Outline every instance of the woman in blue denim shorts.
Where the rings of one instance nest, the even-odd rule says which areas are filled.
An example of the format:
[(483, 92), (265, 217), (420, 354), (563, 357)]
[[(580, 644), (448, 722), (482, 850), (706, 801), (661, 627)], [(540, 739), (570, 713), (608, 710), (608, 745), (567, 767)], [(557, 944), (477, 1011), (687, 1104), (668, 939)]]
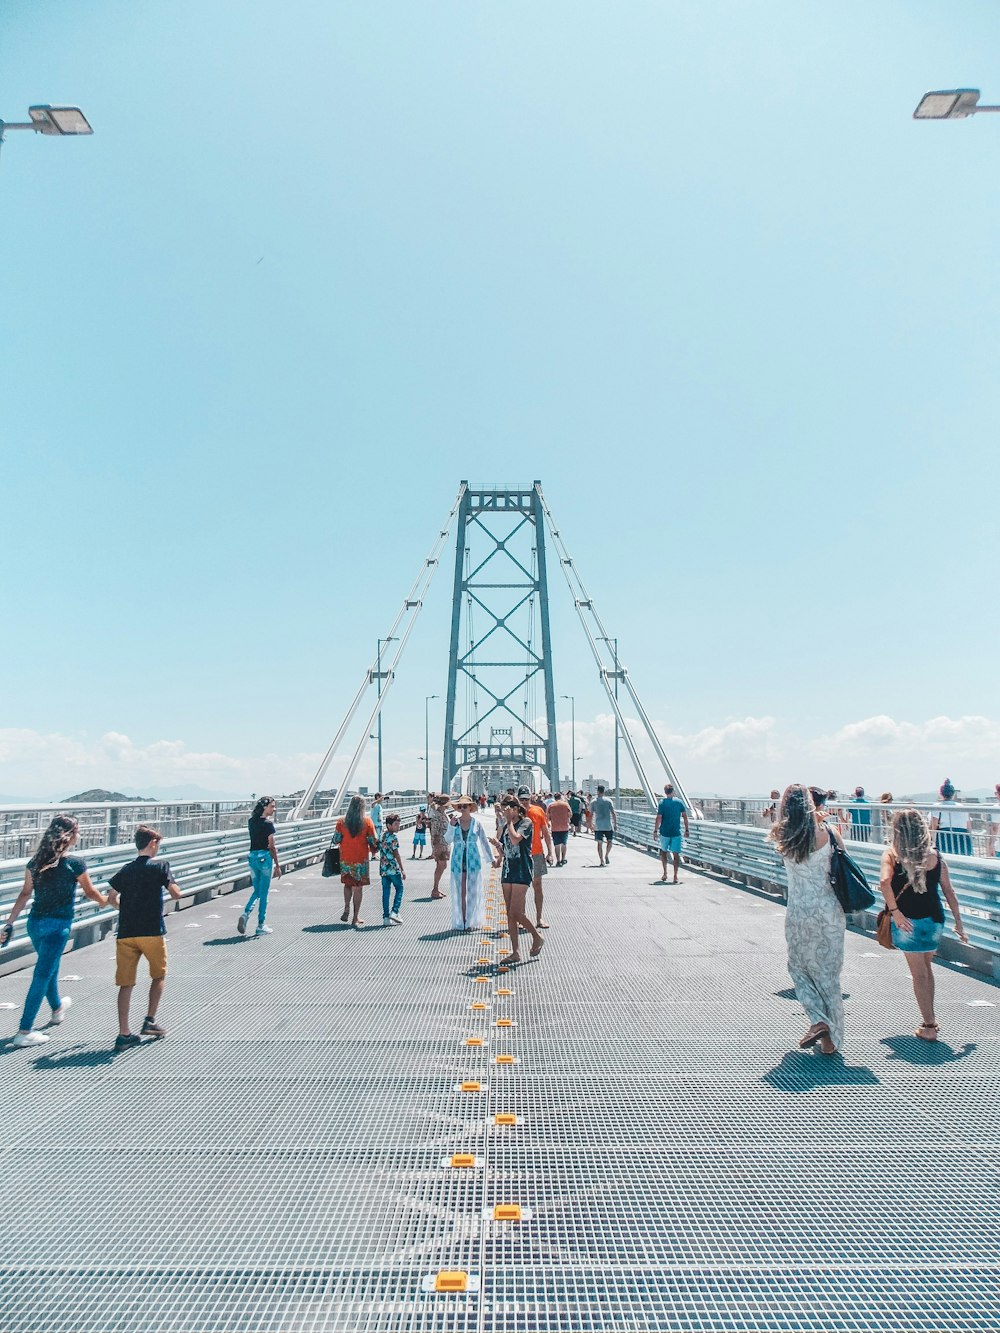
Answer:
[(932, 963), (944, 930), (944, 911), (940, 896), (943, 891), (953, 918), (956, 936), (967, 944), (958, 904), (945, 863), (932, 844), (931, 830), (918, 810), (899, 810), (892, 817), (891, 843), (881, 858), (880, 887), (891, 915), (893, 945), (904, 954), (911, 974), (914, 991), (922, 1021), (915, 1035), (927, 1041), (935, 1041), (940, 1033), (934, 1010), (935, 982)]

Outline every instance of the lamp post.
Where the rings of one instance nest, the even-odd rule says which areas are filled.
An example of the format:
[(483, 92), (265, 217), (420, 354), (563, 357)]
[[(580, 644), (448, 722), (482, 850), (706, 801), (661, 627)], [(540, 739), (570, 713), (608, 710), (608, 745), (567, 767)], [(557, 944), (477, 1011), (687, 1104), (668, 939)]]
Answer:
[[(382, 730), (382, 717), (381, 710), (379, 710), (377, 724), (377, 791), (382, 792), (383, 788), (383, 753)], [(387, 638), (377, 640), (377, 669), (376, 673), (377, 685), (377, 697), (381, 697), (382, 689), (381, 650), (383, 645), (397, 640), (394, 635)]]
[(430, 700), (438, 698), (438, 694), (433, 694), (429, 696), (425, 696), (425, 753), (424, 757), (425, 765), (425, 792), (429, 794), (429, 704)]
[(29, 122), (5, 122), (0, 119), (0, 146), (5, 134), (8, 130), (28, 130), (48, 136), (84, 136), (93, 134), (93, 130), (82, 111), (77, 107), (43, 105), (28, 107)]
[(913, 118), (917, 120), (951, 120), (964, 119), (982, 112), (1000, 112), (1000, 105), (977, 105), (981, 92), (976, 89), (955, 89), (926, 92), (913, 113)]
[(569, 699), (571, 703), (571, 750), (572, 764), (571, 783), (574, 791), (576, 787), (575, 768), (576, 761), (575, 748), (575, 696), (564, 694), (559, 697)]

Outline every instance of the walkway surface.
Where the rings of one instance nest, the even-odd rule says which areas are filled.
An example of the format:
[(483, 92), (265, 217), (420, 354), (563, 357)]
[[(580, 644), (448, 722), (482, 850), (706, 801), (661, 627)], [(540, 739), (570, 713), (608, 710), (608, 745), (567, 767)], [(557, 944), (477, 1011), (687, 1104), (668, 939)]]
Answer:
[[(782, 910), (771, 902), (688, 872), (680, 888), (654, 886), (655, 862), (621, 848), (604, 871), (583, 839), (570, 842), (571, 866), (546, 877), (549, 942), (539, 960), (502, 975), (474, 960), (497, 957), (499, 941), (450, 934), (447, 905), (428, 901), (430, 866), (413, 865), (403, 926), (383, 928), (372, 889), (363, 933), (340, 927), (341, 890), (311, 870), (284, 878), (273, 900), (271, 938), (243, 939), (234, 932), (240, 898), (221, 898), (171, 917), (169, 986), (162, 1012), (169, 1039), (114, 1056), (112, 940), (68, 956), (62, 969), (76, 1006), (45, 1048), (17, 1051), (0, 1041), (0, 1328), (5, 1333), (292, 1333), (311, 1330), (542, 1333), (569, 1331), (990, 1330), (1000, 1328), (1000, 990), (954, 969), (938, 968), (942, 1042), (919, 1043), (903, 959), (849, 935), (845, 972), (848, 1042), (844, 1060), (794, 1050), (805, 1024), (784, 969)], [(472, 1274), (466, 1294), (425, 1292), (442, 1270)], [(0, 1002), (19, 1008), (29, 974), (0, 978)], [(521, 1221), (492, 1220), (496, 1204), (521, 1205)], [(475, 1155), (474, 1167), (449, 1165), (462, 1152)], [(466, 1079), (482, 1082), (481, 1093), (457, 1090)], [(515, 1114), (516, 1126), (494, 1124), (497, 1113)]]

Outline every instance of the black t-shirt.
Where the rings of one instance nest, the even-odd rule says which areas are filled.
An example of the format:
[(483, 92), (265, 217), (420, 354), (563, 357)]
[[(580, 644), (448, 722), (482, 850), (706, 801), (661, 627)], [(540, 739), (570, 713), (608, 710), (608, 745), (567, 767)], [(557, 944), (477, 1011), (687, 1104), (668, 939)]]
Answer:
[(108, 882), (120, 896), (118, 938), (128, 938), (166, 934), (166, 928), (163, 916), (163, 893), (172, 878), (168, 861), (153, 861), (147, 856), (140, 855), (133, 861), (120, 869)]
[(941, 871), (941, 861), (939, 856), (934, 866), (925, 870), (926, 890), (922, 893), (917, 893), (910, 883), (904, 867), (895, 862), (891, 879), (891, 885), (897, 906), (904, 916), (911, 920), (930, 919), (939, 924), (944, 924), (944, 913), (939, 890)]
[(82, 858), (64, 855), (56, 865), (35, 875), (34, 858), (28, 864), (28, 869), (31, 873), (33, 886), (33, 903), (30, 917), (35, 918), (73, 919), (75, 903), (76, 882), (87, 870), (86, 862)]
[(510, 835), (509, 828), (505, 820), (501, 834), (501, 842), (503, 854), (502, 883), (531, 884), (533, 876), (533, 860), (531, 851), (533, 831), (532, 821), (526, 817), (522, 817), (515, 823), (515, 829), (522, 837), (516, 844)]
[(261, 816), (251, 816), (248, 821), (251, 851), (269, 851), (268, 842), (269, 837), (275, 834), (275, 824)]

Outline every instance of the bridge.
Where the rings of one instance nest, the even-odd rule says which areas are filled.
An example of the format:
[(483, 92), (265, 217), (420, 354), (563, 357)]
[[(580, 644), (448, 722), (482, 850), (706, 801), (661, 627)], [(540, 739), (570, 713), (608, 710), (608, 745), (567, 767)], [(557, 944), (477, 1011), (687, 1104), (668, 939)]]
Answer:
[[(999, 1157), (1000, 861), (982, 856), (949, 857), (970, 944), (947, 935), (937, 967), (941, 1041), (922, 1042), (903, 960), (875, 946), (868, 915), (851, 919), (843, 974), (848, 1034), (840, 1056), (797, 1049), (804, 1022), (785, 969), (783, 869), (750, 802), (707, 808), (692, 822), (681, 886), (658, 885), (651, 798), (665, 777), (683, 789), (538, 486), (463, 486), (311, 783), (283, 808), (276, 839), (286, 874), (272, 885), (271, 937), (248, 939), (235, 930), (246, 878), (245, 811), (220, 805), (173, 812), (166, 850), (184, 896), (170, 919), (165, 1040), (115, 1052), (113, 912), (80, 903), (62, 975), (74, 1008), (46, 1046), (19, 1051), (0, 1039), (3, 1208), (0, 1212), (0, 1329), (5, 1333), (623, 1333), (843, 1333), (1000, 1328)], [(545, 877), (547, 940), (540, 958), (503, 971), (502, 895), (493, 877), (486, 930), (471, 936), (451, 931), (448, 905), (430, 901), (431, 865), (410, 861), (402, 926), (342, 927), (339, 883), (321, 879), (317, 865), (392, 686), (453, 524), (457, 527), (441, 787), (452, 790), (514, 778), (559, 785), (548, 611), (550, 563), (561, 571), (644, 798), (623, 812), (611, 867), (599, 870), (590, 839), (571, 839), (568, 866)], [(131, 823), (158, 815), (116, 806), (89, 811), (85, 853), (96, 883), (130, 858)], [(5, 814), (0, 907), (17, 893), (32, 836), (32, 812)], [(33, 956), (20, 928), (0, 968), (0, 1004), (15, 1023)], [(876, 840), (854, 848), (869, 876), (878, 873)], [(656, 758), (656, 774), (644, 767), (636, 724)], [(412, 819), (412, 796), (394, 805)]]

